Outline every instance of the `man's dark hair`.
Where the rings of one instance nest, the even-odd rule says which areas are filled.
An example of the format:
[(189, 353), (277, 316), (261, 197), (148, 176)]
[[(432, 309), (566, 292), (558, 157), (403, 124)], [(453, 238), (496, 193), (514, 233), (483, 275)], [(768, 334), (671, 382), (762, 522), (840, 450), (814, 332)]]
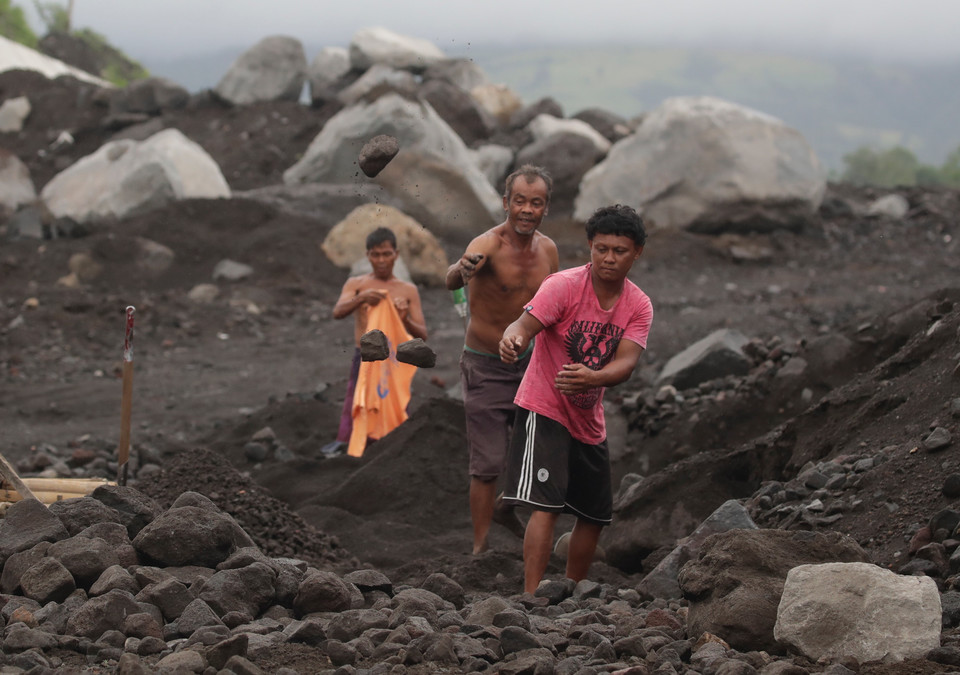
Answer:
[(514, 183), (517, 178), (522, 176), (528, 183), (534, 183), (538, 177), (545, 182), (547, 189), (546, 200), (548, 205), (549, 204), (553, 186), (553, 180), (549, 173), (542, 167), (529, 164), (524, 164), (506, 177), (505, 186), (504, 198), (509, 202), (512, 196), (512, 191)]
[(378, 227), (378, 228), (369, 233), (366, 239), (366, 248), (368, 251), (376, 246), (385, 242), (390, 242), (393, 248), (397, 250), (397, 240), (393, 231), (385, 227)]
[(596, 234), (607, 234), (630, 237), (638, 246), (644, 246), (646, 239), (646, 230), (641, 216), (632, 207), (618, 204), (613, 206), (602, 207), (596, 210), (586, 223), (585, 227), (588, 240), (592, 241)]

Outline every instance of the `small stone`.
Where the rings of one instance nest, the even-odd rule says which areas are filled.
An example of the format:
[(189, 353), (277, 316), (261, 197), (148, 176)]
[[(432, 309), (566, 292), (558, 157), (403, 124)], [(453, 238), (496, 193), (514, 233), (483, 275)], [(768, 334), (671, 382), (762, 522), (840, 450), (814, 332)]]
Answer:
[(960, 474), (950, 474), (944, 481), (942, 488), (942, 493), (946, 498), (955, 499), (960, 497)]
[(363, 334), (360, 339), (361, 360), (366, 362), (384, 360), (390, 357), (389, 342), (385, 334), (378, 329), (374, 329)]
[(397, 360), (401, 362), (413, 365), (422, 368), (431, 368), (435, 366), (437, 357), (435, 352), (420, 338), (415, 338), (400, 344), (397, 348)]
[(949, 430), (943, 427), (937, 427), (924, 439), (922, 445), (928, 451), (932, 452), (940, 450), (950, 445), (952, 441), (952, 437)]
[(395, 137), (388, 135), (379, 135), (370, 139), (362, 148), (358, 158), (358, 164), (366, 176), (372, 178), (378, 175), (399, 152), (399, 143)]

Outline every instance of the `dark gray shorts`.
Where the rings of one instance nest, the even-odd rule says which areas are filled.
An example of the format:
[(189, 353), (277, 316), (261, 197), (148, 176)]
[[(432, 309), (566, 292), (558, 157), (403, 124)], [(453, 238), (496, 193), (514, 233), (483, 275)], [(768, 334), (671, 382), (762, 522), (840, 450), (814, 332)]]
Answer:
[(467, 441), (469, 454), (469, 474), (473, 477), (492, 480), (504, 472), (511, 428), (517, 408), (514, 403), (516, 393), (529, 361), (529, 354), (514, 364), (505, 364), (497, 357), (464, 350), (460, 359), (462, 389), (466, 420)]
[(559, 513), (567, 513), (599, 525), (610, 524), (612, 516), (612, 492), (609, 454), (606, 440), (596, 445), (586, 444), (572, 437), (567, 429), (559, 422), (518, 407), (508, 459), (507, 478), (504, 500), (509, 503), (527, 504), (537, 510)]

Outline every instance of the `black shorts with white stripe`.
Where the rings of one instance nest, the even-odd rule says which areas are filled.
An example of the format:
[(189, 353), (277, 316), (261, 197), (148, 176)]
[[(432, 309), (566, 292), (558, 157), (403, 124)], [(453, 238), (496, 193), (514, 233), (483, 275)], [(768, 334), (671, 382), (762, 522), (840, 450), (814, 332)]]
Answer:
[(596, 524), (607, 525), (612, 521), (612, 497), (609, 455), (606, 439), (598, 445), (587, 444), (575, 439), (561, 423), (519, 407), (513, 430), (507, 461), (507, 486), (503, 498), (509, 502), (528, 505), (537, 510), (570, 514)]

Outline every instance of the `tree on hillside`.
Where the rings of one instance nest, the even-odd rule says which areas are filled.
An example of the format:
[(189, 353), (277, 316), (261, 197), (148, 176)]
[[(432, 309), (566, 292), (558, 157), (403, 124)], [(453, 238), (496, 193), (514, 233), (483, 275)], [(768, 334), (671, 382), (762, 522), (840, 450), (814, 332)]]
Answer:
[(38, 40), (37, 36), (31, 29), (25, 18), (22, 8), (12, 4), (10, 0), (0, 0), (0, 35), (14, 41), (33, 48), (37, 46)]
[(915, 185), (928, 186), (941, 185), (960, 188), (960, 147), (953, 151), (940, 168), (920, 163), (910, 150), (897, 146), (881, 152), (866, 147), (862, 147), (842, 157), (846, 167), (841, 179), (856, 184), (884, 187), (909, 186)]
[(47, 28), (48, 33), (58, 32), (65, 33), (69, 33), (71, 29), (72, 16), (74, 3), (73, 0), (69, 0), (68, 5), (64, 6), (53, 2), (39, 2), (39, 0), (34, 0), (34, 5), (41, 20)]

